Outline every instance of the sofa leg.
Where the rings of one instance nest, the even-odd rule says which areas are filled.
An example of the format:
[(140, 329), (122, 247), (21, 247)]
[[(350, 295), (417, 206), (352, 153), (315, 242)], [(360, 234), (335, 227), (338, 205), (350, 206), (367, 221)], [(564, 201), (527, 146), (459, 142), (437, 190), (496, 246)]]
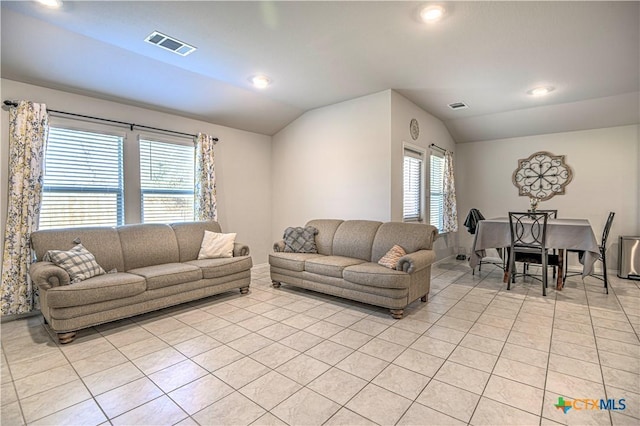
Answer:
[(428, 294), (427, 296), (426, 294), (421, 297), (421, 302), (427, 302), (428, 298)]
[(245, 287), (241, 287), (240, 289), (240, 293), (243, 294), (247, 294), (249, 291), (249, 286)]
[(70, 343), (74, 340), (76, 336), (76, 331), (71, 331), (73, 332), (61, 333), (57, 333), (60, 344), (66, 344)]
[(273, 280), (272, 279), (272, 284), (273, 288), (280, 288), (281, 284), (280, 282)]
[(390, 309), (390, 312), (393, 318), (396, 319), (402, 319), (403, 317), (404, 309)]

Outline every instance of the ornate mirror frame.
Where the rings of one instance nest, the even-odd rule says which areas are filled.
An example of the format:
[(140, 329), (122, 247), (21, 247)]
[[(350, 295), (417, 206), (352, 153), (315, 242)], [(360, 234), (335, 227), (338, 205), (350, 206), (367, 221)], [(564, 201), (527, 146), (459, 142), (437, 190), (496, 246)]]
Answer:
[(571, 182), (573, 175), (571, 168), (565, 162), (565, 155), (559, 155), (557, 156), (549, 152), (541, 151), (533, 154), (529, 157), (525, 159), (519, 159), (517, 169), (513, 172), (512, 179), (514, 185), (518, 188), (520, 196), (527, 196), (533, 198), (537, 198), (541, 201), (547, 200), (556, 195), (564, 194), (566, 186)]

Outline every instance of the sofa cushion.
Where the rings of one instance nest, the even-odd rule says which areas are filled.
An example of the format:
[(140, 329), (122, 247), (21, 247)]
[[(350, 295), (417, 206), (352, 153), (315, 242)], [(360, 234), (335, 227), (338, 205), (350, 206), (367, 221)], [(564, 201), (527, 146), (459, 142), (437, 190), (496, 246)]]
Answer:
[(221, 277), (252, 269), (252, 260), (250, 256), (241, 256), (241, 257), (207, 259), (194, 260), (185, 263), (187, 264), (195, 266), (202, 270), (202, 274), (204, 279)]
[(79, 228), (56, 229), (51, 229), (35, 231), (31, 235), (31, 243), (32, 247), (35, 252), (37, 261), (41, 261), (46, 252), (50, 250), (68, 250), (76, 245), (75, 241), (79, 239), (84, 247), (94, 255), (97, 262), (104, 270), (109, 271), (115, 269), (120, 272), (125, 272), (124, 262), (119, 235), (116, 229), (112, 227), (77, 227)]
[(198, 259), (228, 258), (233, 257), (233, 250), (237, 233), (229, 233), (227, 234), (211, 232), (205, 230), (198, 256)]
[(305, 227), (290, 227), (285, 230), (283, 239), (285, 244), (284, 248), (284, 252), (303, 253), (318, 253), (315, 241), (315, 236), (319, 231), (313, 226), (307, 226)]
[(304, 270), (307, 272), (341, 278), (343, 277), (343, 270), (347, 267), (365, 262), (362, 260), (348, 257), (336, 256), (324, 256), (317, 258), (313, 258), (305, 261)]
[(96, 276), (76, 284), (56, 287), (47, 290), (47, 305), (51, 308), (58, 308), (78, 306), (131, 297), (143, 293), (146, 289), (146, 283), (144, 278), (140, 276), (122, 272)]
[(180, 262), (185, 262), (197, 259), (201, 246), (205, 230), (212, 232), (221, 233), (222, 231), (219, 224), (214, 221), (197, 221), (193, 222), (186, 222), (174, 223), (170, 225), (174, 231), (179, 248)]
[(317, 235), (315, 237), (315, 241), (318, 253), (325, 255), (332, 255), (333, 241), (336, 230), (343, 222), (343, 220), (331, 219), (316, 219), (308, 222), (306, 226), (314, 226), (318, 231)]
[(345, 268), (343, 275), (344, 279), (352, 283), (373, 287), (381, 288), (404, 289), (408, 288), (410, 284), (410, 275), (404, 272), (390, 269), (376, 263), (371, 263), (367, 262)]
[(338, 228), (335, 233), (333, 242), (332, 255), (339, 256), (349, 257), (363, 260), (368, 262), (371, 261), (372, 246), (377, 231), (382, 222), (359, 220), (350, 220), (342, 223)]
[(438, 232), (436, 228), (430, 225), (414, 223), (388, 222), (380, 226), (373, 241), (371, 261), (376, 262), (385, 255), (386, 252), (396, 244), (400, 244), (407, 253), (412, 253), (423, 249), (432, 250), (434, 240), (437, 238)]
[(145, 278), (147, 283), (147, 289), (151, 290), (192, 281), (196, 281), (203, 278), (201, 269), (196, 266), (183, 263), (169, 263), (133, 269), (128, 273), (139, 275)]
[(269, 264), (276, 267), (297, 272), (301, 272), (305, 270), (305, 262), (308, 260), (323, 257), (326, 257), (320, 254), (302, 253), (291, 253), (277, 252), (269, 255)]
[[(169, 263), (175, 263), (179, 262), (179, 250), (177, 240), (173, 228), (165, 224), (133, 224), (121, 226), (117, 228), (121, 243), (125, 267), (127, 272), (134, 269)], [(199, 239), (198, 244), (202, 241)]]
[(69, 275), (71, 283), (77, 283), (92, 277), (105, 274), (105, 270), (97, 263), (94, 255), (90, 252), (81, 244), (78, 244), (69, 251), (57, 250), (50, 250), (44, 255), (43, 260), (51, 262), (64, 269)]

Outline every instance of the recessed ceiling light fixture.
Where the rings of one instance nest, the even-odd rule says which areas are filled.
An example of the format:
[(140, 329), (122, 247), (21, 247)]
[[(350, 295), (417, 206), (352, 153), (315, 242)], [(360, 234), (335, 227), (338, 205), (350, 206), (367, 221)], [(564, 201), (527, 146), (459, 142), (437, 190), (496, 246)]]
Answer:
[(62, 5), (62, 1), (60, 0), (37, 0), (39, 3), (47, 7), (52, 8), (60, 8)]
[(536, 97), (544, 96), (555, 90), (555, 88), (551, 86), (542, 86), (531, 89), (527, 93), (530, 95)]
[(426, 23), (434, 23), (442, 19), (445, 13), (444, 7), (437, 5), (431, 5), (425, 7), (421, 9), (420, 14), (421, 19)]
[(271, 80), (268, 76), (260, 74), (251, 77), (249, 80), (256, 88), (263, 89), (271, 85), (272, 81)]

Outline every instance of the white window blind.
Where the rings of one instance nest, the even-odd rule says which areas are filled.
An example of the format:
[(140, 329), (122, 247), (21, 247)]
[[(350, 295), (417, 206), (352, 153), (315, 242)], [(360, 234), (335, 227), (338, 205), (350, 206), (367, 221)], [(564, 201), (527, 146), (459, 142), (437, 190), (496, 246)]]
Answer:
[(123, 224), (124, 213), (123, 200), (123, 137), (114, 135), (50, 127), (45, 160), (45, 172), (43, 182), (43, 191), (39, 225), (39, 229), (102, 225), (113, 226)]
[(192, 146), (140, 139), (140, 170), (142, 201), (142, 222), (147, 223), (168, 223), (194, 220), (194, 184), (195, 148)]
[(444, 188), (443, 182), (444, 164), (444, 158), (438, 156), (430, 155), (430, 162), (430, 224), (438, 228), (441, 232), (443, 228)]
[(403, 219), (405, 222), (422, 221), (423, 191), (422, 179), (423, 173), (423, 162), (421, 153), (410, 149), (404, 148), (404, 154), (403, 177)]

